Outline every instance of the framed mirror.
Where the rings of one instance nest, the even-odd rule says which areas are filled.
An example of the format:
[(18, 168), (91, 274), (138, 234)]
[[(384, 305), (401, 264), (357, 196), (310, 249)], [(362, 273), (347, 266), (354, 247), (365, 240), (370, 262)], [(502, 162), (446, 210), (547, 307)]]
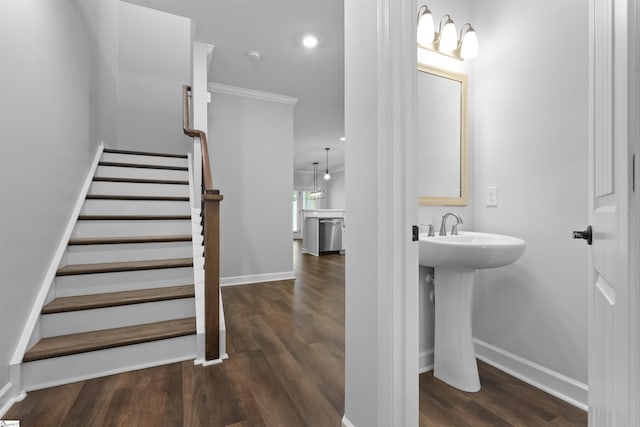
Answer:
[(418, 65), (418, 148), (419, 206), (465, 206), (467, 202), (467, 75), (446, 71), (431, 67)]

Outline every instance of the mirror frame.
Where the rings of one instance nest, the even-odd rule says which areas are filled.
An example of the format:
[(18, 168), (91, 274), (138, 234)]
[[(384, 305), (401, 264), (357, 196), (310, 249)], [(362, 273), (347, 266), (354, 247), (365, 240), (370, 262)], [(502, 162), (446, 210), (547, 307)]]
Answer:
[(418, 196), (418, 206), (467, 206), (467, 177), (468, 161), (467, 124), (467, 105), (468, 79), (466, 74), (453, 72), (422, 64), (418, 64), (418, 71), (428, 73), (440, 77), (456, 81), (461, 83), (460, 118), (460, 197), (438, 197), (423, 195)]

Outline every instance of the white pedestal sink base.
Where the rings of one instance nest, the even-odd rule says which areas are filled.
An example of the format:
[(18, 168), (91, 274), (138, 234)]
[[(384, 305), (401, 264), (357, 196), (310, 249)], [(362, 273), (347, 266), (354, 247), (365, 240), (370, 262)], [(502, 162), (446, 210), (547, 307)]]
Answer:
[(434, 268), (435, 318), (434, 361), (434, 377), (458, 389), (469, 392), (477, 392), (481, 389), (472, 336), (471, 309), (473, 287), (475, 276), (475, 270), (452, 268), (442, 266)]

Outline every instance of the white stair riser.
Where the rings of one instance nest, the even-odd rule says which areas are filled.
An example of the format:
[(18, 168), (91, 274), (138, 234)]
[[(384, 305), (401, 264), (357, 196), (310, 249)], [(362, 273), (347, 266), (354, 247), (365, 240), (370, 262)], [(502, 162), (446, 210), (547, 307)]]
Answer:
[(110, 153), (104, 152), (102, 155), (100, 160), (104, 162), (113, 162), (137, 164), (160, 165), (187, 167), (187, 159), (167, 157), (128, 154)]
[(132, 178), (153, 179), (184, 180), (188, 180), (188, 171), (157, 169), (110, 166), (98, 166), (95, 176), (104, 177)]
[(56, 336), (115, 328), (190, 317), (195, 316), (195, 301), (193, 297), (181, 299), (146, 303), (71, 312), (41, 315), (42, 336), (46, 338)]
[(130, 220), (105, 221), (83, 220), (77, 222), (72, 236), (77, 238), (86, 237), (110, 237), (133, 236), (143, 236), (189, 234), (191, 233), (191, 224), (190, 220)]
[(116, 262), (178, 258), (188, 258), (192, 257), (192, 241), (184, 242), (139, 243), (133, 244), (82, 245), (67, 246), (66, 264), (85, 264), (107, 262)]
[(189, 189), (188, 185), (169, 184), (129, 183), (119, 182), (93, 181), (87, 194), (96, 195), (96, 194), (113, 195), (139, 195), (162, 196), (176, 196), (189, 197)]
[(196, 340), (195, 335), (187, 336), (91, 352), (25, 363), (22, 368), (23, 387), (25, 391), (30, 391), (123, 372), (186, 360), (194, 359), (196, 354)]
[(56, 296), (59, 297), (134, 290), (190, 284), (194, 283), (193, 268), (189, 267), (175, 268), (107, 273), (55, 277)]
[(190, 207), (188, 201), (165, 201), (143, 200), (116, 200), (94, 199), (89, 199), (85, 201), (81, 211), (81, 215), (190, 215)]

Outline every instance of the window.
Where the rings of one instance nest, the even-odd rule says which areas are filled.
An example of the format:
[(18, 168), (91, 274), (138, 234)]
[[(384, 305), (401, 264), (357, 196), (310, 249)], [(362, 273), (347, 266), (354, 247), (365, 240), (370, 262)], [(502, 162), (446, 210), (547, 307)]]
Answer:
[(293, 190), (293, 232), (297, 232), (299, 231), (298, 222), (298, 192), (297, 190)]
[(304, 191), (303, 194), (303, 209), (317, 209), (317, 199), (312, 199), (311, 196), (311, 191)]
[(293, 203), (293, 222), (292, 227), (294, 233), (301, 231), (300, 217), (299, 212), (302, 209), (317, 209), (317, 200), (311, 198), (311, 191), (301, 191), (293, 190), (293, 195), (292, 199)]

